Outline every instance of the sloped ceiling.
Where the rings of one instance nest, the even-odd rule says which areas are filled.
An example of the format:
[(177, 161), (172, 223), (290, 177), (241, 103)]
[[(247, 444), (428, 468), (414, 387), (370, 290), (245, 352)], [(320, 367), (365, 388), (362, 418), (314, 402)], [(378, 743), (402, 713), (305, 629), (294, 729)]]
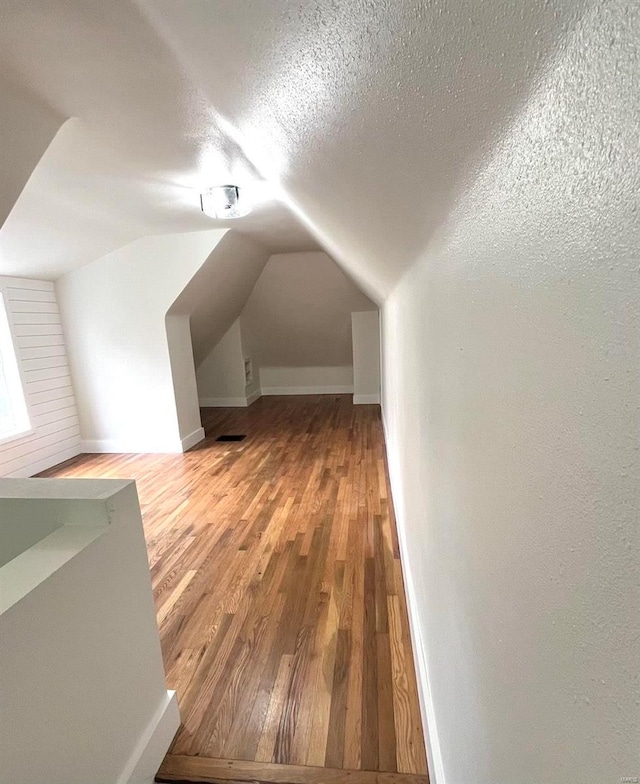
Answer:
[(5, 0), (0, 11), (0, 59), (53, 114), (70, 118), (34, 173), (1, 231), (1, 273), (56, 277), (144, 234), (203, 230), (220, 226), (197, 211), (197, 190), (231, 173), (238, 182), (266, 176), (314, 236), (305, 231), (282, 204), (272, 202), (235, 226), (274, 251), (319, 248), (319, 242), (380, 302), (425, 248), (529, 92), (538, 73), (583, 8), (581, 0), (511, 2), (496, 0), (373, 2), (366, 0), (240, 2), (233, 0), (145, 0), (105, 3), (100, 0)]
[[(199, 192), (206, 186), (230, 179), (241, 185), (262, 178), (234, 140), (220, 128), (214, 108), (180, 68), (176, 59), (132, 2), (105, 3), (98, 0), (73, 0), (50, 2), (8, 0), (0, 6), (0, 71), (9, 72), (22, 89), (20, 104), (8, 104), (3, 95), (3, 126), (8, 125), (7, 114), (16, 119), (2, 136), (2, 161), (20, 161), (25, 172), (18, 188), (4, 175), (0, 184), (0, 204), (12, 209), (0, 233), (0, 274), (56, 278), (142, 236), (228, 227), (239, 229), (274, 252), (320, 247), (280, 201), (262, 203), (240, 224), (213, 220), (200, 213)], [(35, 145), (36, 154), (20, 156), (23, 140), (41, 126), (45, 141)], [(62, 122), (69, 117), (38, 164), (38, 159)], [(36, 103), (45, 119), (21, 107)], [(17, 198), (30, 173), (32, 178)]]
[(462, 192), (467, 189), (493, 146), (529, 93), (535, 78), (584, 8), (581, 0), (514, 2), (510, 0), (411, 0), (395, 1), (348, 0), (241, 2), (234, 0), (138, 0), (140, 4), (199, 88), (230, 124), (248, 156), (261, 172), (277, 181), (332, 254), (380, 301), (422, 252)]
[(1, 228), (41, 157), (62, 123), (65, 119), (36, 96), (24, 85), (12, 80), (10, 74), (3, 72), (0, 77), (0, 228)]
[(197, 368), (223, 336), (240, 313), (267, 262), (270, 255), (266, 248), (248, 237), (230, 230), (215, 247), (210, 255), (172, 305), (167, 315), (189, 315), (194, 359)]

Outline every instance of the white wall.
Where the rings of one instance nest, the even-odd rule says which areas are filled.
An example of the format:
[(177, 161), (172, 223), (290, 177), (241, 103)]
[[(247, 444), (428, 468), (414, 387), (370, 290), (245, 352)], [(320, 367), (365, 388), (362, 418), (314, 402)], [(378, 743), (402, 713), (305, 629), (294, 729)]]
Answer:
[(247, 357), (250, 361), (252, 380), (247, 384), (245, 388), (248, 404), (259, 398), (262, 394), (260, 383), (260, 371), (259, 360), (255, 353), (252, 341), (252, 335), (247, 330), (244, 320), (240, 317), (241, 340), (243, 359), (243, 371), (244, 369), (244, 361)]
[(197, 400), (190, 387), (195, 385), (201, 406), (246, 406), (260, 395), (257, 379), (247, 388), (244, 382), (244, 351), (240, 323), (238, 317), (269, 257), (268, 251), (260, 244), (246, 236), (233, 231), (228, 233), (217, 246), (211, 258), (194, 276), (171, 307), (169, 314), (188, 314), (193, 350), (180, 364), (195, 362), (198, 371), (190, 383), (189, 398)]
[[(175, 389), (170, 360), (167, 329), (178, 328), (171, 347), (181, 346), (185, 354), (178, 362), (181, 370), (189, 372), (188, 341), (184, 323), (164, 321), (167, 311), (225, 234), (225, 229), (204, 232), (151, 236), (136, 241), (61, 278), (57, 286), (79, 411), (84, 452), (176, 452), (191, 445), (198, 432), (183, 432), (194, 425), (198, 414), (194, 377), (186, 380), (187, 389)], [(179, 423), (176, 400), (191, 407)]]
[(48, 516), (44, 518), (22, 518), (17, 525), (15, 519), (8, 519), (8, 515), (4, 514), (0, 519), (0, 568), (9, 562), (60, 527), (63, 523)]
[(5, 525), (22, 526), (27, 520), (41, 526), (52, 520), (57, 528), (0, 569), (0, 752), (2, 781), (13, 784), (150, 784), (180, 722), (175, 697), (166, 687), (140, 511), (134, 482), (119, 480), (39, 480), (0, 480), (0, 517)]
[[(321, 252), (274, 254), (262, 266), (252, 291), (242, 290), (246, 299), (240, 318), (198, 365), (197, 380), (201, 405), (220, 406), (245, 406), (261, 395), (343, 393), (353, 392), (353, 351), (351, 339), (351, 309), (376, 307), (371, 302), (328, 256)], [(218, 331), (219, 313), (208, 304), (208, 309), (196, 305), (192, 320), (197, 319), (198, 344), (194, 341), (196, 360), (203, 354), (196, 349)], [(254, 382), (245, 387), (243, 357), (251, 358)], [(200, 296), (207, 291), (207, 286), (197, 285)], [(215, 289), (219, 283), (213, 279), (207, 284)], [(226, 298), (237, 305), (240, 296)]]
[(638, 95), (640, 16), (638, 7), (614, 1), (588, 15), (451, 218), (383, 306), (384, 408), (393, 488), (437, 784), (605, 782), (636, 775), (640, 769), (638, 667), (640, 661), (638, 521), (640, 517), (638, 382), (640, 369), (638, 256), (640, 229), (638, 221), (640, 110)]
[(246, 352), (253, 360), (255, 374), (259, 368), (263, 394), (266, 388), (317, 391), (339, 387), (344, 391), (350, 391), (353, 383), (352, 372), (351, 312), (376, 307), (344, 273), (327, 254), (320, 251), (271, 255), (242, 312), (242, 334)]
[(336, 394), (349, 394), (353, 392), (353, 366), (321, 366), (319, 367), (261, 367), (259, 372), (262, 395)]
[(188, 315), (174, 315), (168, 314), (165, 319), (167, 342), (177, 417), (179, 435), (182, 449), (186, 450), (200, 441), (204, 436), (201, 422), (198, 401), (198, 394), (191, 338), (190, 319)]
[(53, 284), (49, 282), (0, 277), (0, 287), (3, 291), (16, 342), (16, 354), (20, 366), (32, 428), (26, 435), (0, 444), (0, 476), (30, 476), (80, 453), (80, 433), (76, 403), (72, 386), (58, 307)]
[(351, 314), (352, 324), (353, 364), (353, 382), (354, 404), (371, 404), (380, 403), (380, 315), (377, 309), (373, 311), (356, 312)]
[(240, 319), (236, 319), (217, 345), (197, 370), (197, 377), (198, 393), (201, 406), (247, 406), (243, 357), (243, 349), (241, 335)]

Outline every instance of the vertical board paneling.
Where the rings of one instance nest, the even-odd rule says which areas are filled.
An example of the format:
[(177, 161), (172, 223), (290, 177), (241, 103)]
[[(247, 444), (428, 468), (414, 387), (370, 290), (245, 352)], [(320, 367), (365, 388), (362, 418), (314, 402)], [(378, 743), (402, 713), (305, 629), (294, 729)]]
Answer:
[(32, 431), (23, 436), (0, 445), (0, 476), (30, 476), (80, 453), (79, 425), (75, 400), (69, 374), (60, 318), (53, 282), (0, 277), (0, 288), (3, 292), (12, 324), (18, 358), (29, 408)]

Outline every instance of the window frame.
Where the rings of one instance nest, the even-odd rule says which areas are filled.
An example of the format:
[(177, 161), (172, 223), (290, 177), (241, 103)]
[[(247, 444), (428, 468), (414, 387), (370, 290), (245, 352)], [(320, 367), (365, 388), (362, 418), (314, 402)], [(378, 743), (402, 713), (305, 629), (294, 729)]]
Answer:
[[(18, 388), (22, 398), (18, 405), (22, 410), (19, 414), (20, 422), (17, 429), (0, 436), (0, 447), (17, 440), (23, 439), (31, 435), (35, 432), (30, 404), (28, 397), (20, 353), (17, 342), (12, 312), (6, 284), (0, 278), (0, 354), (6, 349), (5, 339), (13, 353), (13, 361), (10, 355), (9, 360), (10, 364), (15, 364), (15, 371), (6, 379), (9, 389), (10, 398), (13, 404), (13, 396)], [(6, 316), (7, 328), (7, 334), (3, 336), (2, 307)]]

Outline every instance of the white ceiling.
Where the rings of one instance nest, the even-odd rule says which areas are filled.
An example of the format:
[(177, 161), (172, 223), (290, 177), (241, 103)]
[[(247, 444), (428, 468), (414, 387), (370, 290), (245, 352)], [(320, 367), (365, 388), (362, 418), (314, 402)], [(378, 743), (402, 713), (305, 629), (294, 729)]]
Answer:
[[(318, 248), (317, 244), (281, 202), (272, 200), (257, 204), (251, 214), (240, 222), (212, 220), (200, 211), (199, 188), (180, 185), (181, 174), (162, 176), (149, 160), (129, 158), (118, 150), (105, 146), (104, 137), (94, 133), (93, 128), (77, 118), (70, 118), (60, 129), (42, 158), (0, 232), (0, 269), (2, 273), (54, 279), (142, 236), (175, 232), (200, 231), (221, 227), (239, 228), (273, 252)], [(251, 171), (239, 151), (228, 153), (234, 169)], [(247, 174), (234, 177), (240, 182), (255, 179), (256, 175)]]
[(281, 203), (271, 202), (232, 225), (276, 251), (318, 248), (318, 239), (378, 301), (421, 253), (474, 177), (531, 89), (537, 75), (583, 9), (583, 1), (437, 0), (323, 0), (311, 3), (303, 0), (146, 0), (106, 3), (100, 0), (5, 0), (0, 11), (0, 59), (13, 78), (60, 115), (74, 118), (63, 125), (0, 232), (0, 273), (56, 277), (144, 234), (207, 229), (222, 225), (198, 213), (197, 190), (231, 175), (239, 182), (268, 177), (316, 239), (308, 233)]
[[(214, 221), (200, 212), (198, 192), (204, 187), (229, 180), (242, 184), (262, 179), (237, 144), (219, 128), (213, 108), (189, 79), (182, 74), (176, 60), (132, 2), (108, 4), (94, 0), (62, 2), (3, 2), (0, 14), (0, 58), (3, 74), (11, 73), (12, 85), (36, 94), (48, 111), (67, 119), (51, 143), (0, 231), (0, 274), (55, 278), (139, 237), (151, 234), (203, 230), (227, 226), (237, 228), (276, 252), (320, 247), (280, 201), (269, 200), (257, 205), (251, 215), (239, 222)], [(17, 129), (14, 145), (24, 132), (24, 125)]]

